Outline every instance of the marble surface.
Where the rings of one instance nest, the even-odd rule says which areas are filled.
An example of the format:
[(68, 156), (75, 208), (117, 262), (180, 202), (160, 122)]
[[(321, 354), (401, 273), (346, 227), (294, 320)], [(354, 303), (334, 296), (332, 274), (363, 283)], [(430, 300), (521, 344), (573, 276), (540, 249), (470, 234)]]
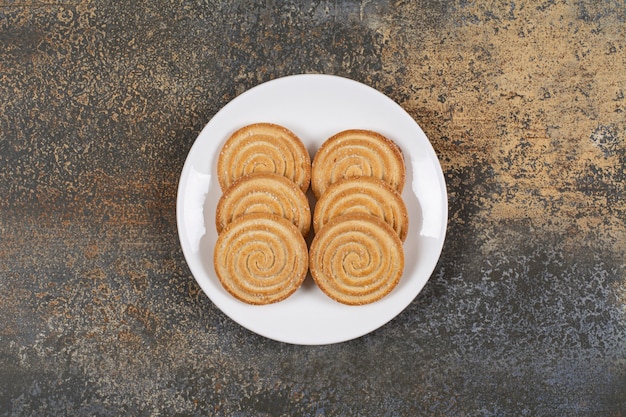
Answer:
[[(64, 0), (1, 0), (0, 15), (0, 416), (222, 415), (227, 416), (427, 416), (621, 416), (626, 414), (626, 8), (624, 2), (524, 1), (498, 2), (380, 1), (131, 2)], [(449, 227), (441, 259), (426, 287), (406, 310), (385, 326), (359, 339), (328, 346), (294, 346), (269, 340), (241, 328), (212, 305), (191, 276), (181, 252), (176, 229), (176, 188), (184, 160), (199, 131), (222, 106), (244, 91), (265, 81), (296, 73), (329, 73), (356, 79), (387, 94), (411, 114), (428, 135), (440, 159), (449, 191)]]

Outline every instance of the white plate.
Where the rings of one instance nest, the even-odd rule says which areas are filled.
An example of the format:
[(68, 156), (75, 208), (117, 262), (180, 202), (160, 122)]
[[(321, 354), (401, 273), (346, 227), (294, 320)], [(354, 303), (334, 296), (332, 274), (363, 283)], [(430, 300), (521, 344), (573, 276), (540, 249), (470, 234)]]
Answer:
[[(177, 197), (177, 225), (183, 252), (193, 275), (205, 293), (216, 306), (237, 323), (256, 333), (275, 340), (294, 344), (318, 345), (342, 342), (362, 336), (387, 323), (408, 306), (425, 285), (436, 265), (442, 249), (447, 225), (447, 197), (444, 177), (437, 157), (425, 134), (408, 113), (385, 95), (361, 83), (337, 76), (306, 74), (285, 77), (261, 84), (235, 98), (217, 113), (203, 129), (192, 147), (182, 170)], [(407, 166), (407, 181), (402, 194), (408, 208), (410, 225), (404, 246), (406, 262), (403, 276), (398, 286), (382, 300), (365, 306), (346, 306), (329, 299), (315, 285), (310, 276), (296, 293), (282, 302), (265, 306), (251, 306), (236, 300), (223, 289), (214, 271), (212, 256), (217, 236), (214, 219), (216, 205), (221, 193), (216, 176), (217, 158), (221, 147), (229, 135), (238, 128), (254, 122), (273, 122), (289, 128), (301, 138), (313, 158), (316, 150), (328, 137), (342, 130), (356, 128), (375, 130), (392, 139), (402, 148)]]

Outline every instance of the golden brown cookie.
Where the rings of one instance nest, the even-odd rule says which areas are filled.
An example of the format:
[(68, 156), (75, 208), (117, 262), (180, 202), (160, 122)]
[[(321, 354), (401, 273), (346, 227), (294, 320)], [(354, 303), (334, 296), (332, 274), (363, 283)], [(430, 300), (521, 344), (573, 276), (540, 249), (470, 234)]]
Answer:
[(329, 185), (341, 179), (358, 176), (372, 176), (383, 180), (401, 194), (405, 182), (406, 170), (402, 153), (399, 147), (392, 141), (379, 133), (367, 130), (347, 130), (336, 134), (325, 141), (319, 149), (313, 160), (312, 169), (311, 187), (316, 197), (320, 197)]
[(258, 123), (245, 126), (235, 131), (227, 140), (223, 146), (218, 157), (217, 170), (218, 180), (223, 192), (226, 191), (233, 182), (242, 176), (253, 173), (273, 173), (282, 175), (296, 183), (302, 191), (306, 192), (310, 184), (311, 172), (311, 161), (307, 150), (301, 140), (292, 132), (285, 127), (269, 123)]
[(216, 213), (216, 227), (218, 234), (228, 224), (240, 216), (251, 213), (270, 213), (278, 215), (292, 222), (305, 238), (309, 231), (311, 222), (311, 214), (308, 199), (299, 187), (292, 181), (278, 174), (264, 173), (252, 173), (244, 176), (236, 180), (224, 193), (218, 202)]
[(279, 302), (293, 294), (301, 285), (306, 276), (308, 268), (307, 245), (302, 235), (292, 223), (276, 215), (264, 213), (246, 214), (227, 225), (218, 237), (214, 251), (214, 265), (217, 276), (225, 289), (236, 298), (248, 304), (261, 305)]
[(309, 251), (310, 263), (309, 268), (316, 283), (323, 292), (331, 298), (339, 302), (350, 305), (361, 305), (375, 302), (390, 293), (397, 285), (402, 275), (404, 266), (404, 255), (402, 243), (394, 230), (388, 225), (377, 217), (361, 213), (351, 213), (331, 219), (315, 236)]
[(313, 226), (315, 231), (319, 230), (329, 221), (336, 217), (350, 213), (362, 213), (374, 215), (389, 224), (397, 233), (402, 242), (406, 239), (409, 222), (407, 208), (400, 194), (380, 179), (373, 177), (353, 177), (344, 179), (330, 185), (316, 203), (313, 219)]

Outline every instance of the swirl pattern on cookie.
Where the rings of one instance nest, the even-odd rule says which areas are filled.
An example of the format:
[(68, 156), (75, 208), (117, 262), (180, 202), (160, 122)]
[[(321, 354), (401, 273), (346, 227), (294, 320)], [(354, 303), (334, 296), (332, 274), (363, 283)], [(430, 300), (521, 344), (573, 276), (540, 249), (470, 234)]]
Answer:
[(312, 169), (311, 187), (316, 197), (320, 197), (329, 185), (342, 179), (358, 176), (372, 176), (383, 180), (396, 190), (401, 193), (405, 183), (406, 170), (402, 153), (399, 147), (392, 141), (379, 133), (367, 130), (358, 130), (354, 129), (340, 132), (326, 140), (319, 149), (313, 160)]
[(330, 185), (316, 203), (313, 219), (313, 226), (315, 231), (319, 230), (327, 223), (334, 218), (349, 213), (363, 213), (375, 216), (389, 224), (397, 233), (401, 241), (405, 241), (407, 235), (409, 222), (407, 208), (400, 194), (380, 179), (372, 177), (355, 177), (344, 179)]
[(304, 193), (309, 187), (311, 175), (311, 160), (307, 150), (301, 140), (292, 132), (286, 128), (272, 123), (255, 123), (236, 130), (227, 140), (220, 151), (217, 164), (218, 180), (223, 192), (226, 191), (231, 184), (242, 176), (253, 173), (274, 173), (284, 176), (297, 184)]
[(309, 252), (311, 273), (316, 283), (323, 292), (331, 298), (339, 302), (350, 305), (359, 305), (368, 304), (379, 300), (391, 292), (397, 285), (402, 275), (404, 266), (404, 255), (402, 243), (393, 229), (377, 217), (360, 213), (351, 213), (332, 219), (314, 237)]
[(253, 213), (268, 213), (275, 214), (292, 222), (299, 230), (302, 235), (306, 237), (309, 231), (311, 223), (311, 213), (307, 197), (294, 182), (278, 174), (262, 173), (252, 173), (237, 179), (224, 193), (218, 202), (216, 213), (216, 229), (219, 234), (225, 226), (243, 215)]
[(301, 285), (307, 274), (307, 245), (302, 235), (292, 223), (278, 216), (264, 213), (255, 213), (240, 217), (225, 227), (216, 242), (213, 260), (216, 273), (222, 285), (232, 296), (248, 304), (261, 305), (279, 302), (293, 294)]

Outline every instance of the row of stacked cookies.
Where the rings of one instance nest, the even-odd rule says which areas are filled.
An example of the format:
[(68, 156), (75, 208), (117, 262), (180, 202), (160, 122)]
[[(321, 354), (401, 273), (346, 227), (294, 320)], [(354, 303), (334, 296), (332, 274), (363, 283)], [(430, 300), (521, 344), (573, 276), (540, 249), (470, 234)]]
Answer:
[(317, 199), (313, 219), (314, 237), (309, 252), (311, 274), (321, 290), (334, 300), (351, 305), (369, 304), (382, 298), (394, 289), (402, 276), (404, 265), (403, 243), (408, 232), (408, 213), (400, 194), (405, 182), (405, 165), (401, 150), (394, 142), (375, 132), (363, 130), (347, 130), (332, 136), (319, 149), (312, 163), (312, 189)]
[[(224, 288), (236, 298), (250, 304), (267, 304), (283, 300), (297, 290), (309, 270), (320, 289), (334, 300), (351, 305), (367, 304), (382, 298), (396, 286), (402, 274), (404, 259), (402, 243), (406, 237), (408, 226), (407, 210), (400, 195), (405, 179), (405, 168), (402, 153), (395, 143), (375, 132), (360, 130), (343, 131), (327, 140), (318, 151), (312, 165), (308, 153), (299, 138), (286, 128), (272, 124), (261, 123), (243, 127), (230, 136), (221, 150), (218, 161), (218, 177), (223, 193), (216, 210), (216, 227), (219, 234), (214, 253), (215, 270)], [(309, 252), (304, 239), (310, 233), (311, 213), (306, 193), (310, 185), (318, 200), (313, 218), (314, 238)]]
[(225, 289), (236, 298), (249, 304), (260, 305), (278, 302), (290, 296), (300, 287), (308, 272), (308, 250), (305, 238), (309, 232), (311, 221), (311, 212), (306, 193), (309, 187), (311, 175), (311, 161), (307, 150), (298, 137), (286, 128), (273, 124), (262, 123), (245, 126), (232, 134), (221, 149), (217, 166), (219, 183), (223, 193), (218, 203), (216, 211), (216, 226), (218, 237), (214, 251), (214, 265), (218, 278)]

